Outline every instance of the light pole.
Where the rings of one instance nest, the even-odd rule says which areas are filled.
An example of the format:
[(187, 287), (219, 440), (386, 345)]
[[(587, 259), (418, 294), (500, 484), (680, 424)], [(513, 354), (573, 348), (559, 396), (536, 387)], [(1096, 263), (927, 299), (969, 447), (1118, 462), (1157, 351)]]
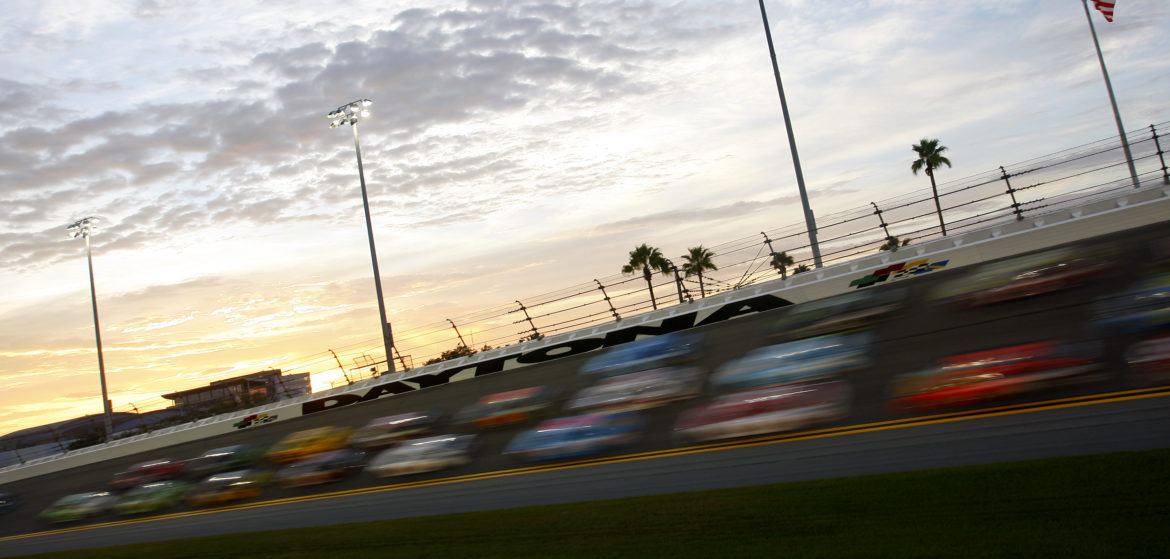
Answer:
[(794, 134), (778, 67), (777, 59), (763, 0), (758, 0), (765, 30), (776, 82), (787, 132), (794, 169), (805, 218), (815, 268), (822, 268), (822, 261), (817, 238), (817, 229), (813, 212), (810, 206), (795, 141)]
[(357, 125), (360, 118), (366, 118), (370, 116), (368, 108), (373, 102), (368, 99), (361, 99), (342, 106), (328, 114), (331, 128), (337, 128), (347, 124), (352, 128), (356, 155), (371, 256), (378, 305), (379, 309), (386, 361), (389, 373), (395, 371), (391, 350), (393, 343), (390, 324), (388, 321), (383, 296), (367, 193), (357, 129)]
[(94, 217), (85, 217), (67, 227), (70, 238), (84, 237), (85, 242), (90, 284), (91, 297), (101, 386), (104, 416), (105, 441), (109, 442), (112, 438), (112, 406), (108, 396), (101, 342), (93, 269), (91, 245), (89, 237), (96, 229), (98, 219)]

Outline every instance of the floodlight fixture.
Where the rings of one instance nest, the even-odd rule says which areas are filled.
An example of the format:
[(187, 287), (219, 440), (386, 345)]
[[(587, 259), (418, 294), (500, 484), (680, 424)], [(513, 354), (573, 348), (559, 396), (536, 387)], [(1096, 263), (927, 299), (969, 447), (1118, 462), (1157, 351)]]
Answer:
[(368, 118), (371, 114), (368, 108), (372, 105), (372, 101), (368, 99), (360, 99), (339, 107), (327, 115), (331, 122), (331, 128), (337, 128), (344, 125), (356, 125), (360, 119)]
[(98, 217), (91, 216), (80, 219), (67, 227), (68, 235), (69, 238), (87, 237), (96, 231), (100, 221)]

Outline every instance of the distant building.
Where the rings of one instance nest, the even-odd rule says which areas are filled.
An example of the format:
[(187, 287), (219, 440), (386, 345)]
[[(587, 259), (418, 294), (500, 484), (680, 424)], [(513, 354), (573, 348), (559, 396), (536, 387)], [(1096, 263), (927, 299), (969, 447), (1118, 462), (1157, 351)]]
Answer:
[(188, 412), (218, 412), (251, 407), (311, 393), (310, 378), (309, 373), (290, 374), (284, 375), (280, 369), (273, 369), (227, 379), (213, 381), (207, 386), (165, 394), (160, 396), (174, 402), (173, 406)]
[[(115, 439), (152, 430), (161, 425), (173, 424), (211, 413), (220, 413), (264, 404), (311, 393), (310, 373), (284, 374), (277, 369), (212, 382), (208, 386), (162, 395), (174, 404), (164, 409), (140, 413), (112, 412), (113, 434)], [(93, 439), (89, 444), (96, 444), (104, 438), (102, 414), (94, 414), (41, 426), (23, 429), (0, 437), (0, 467), (61, 453), (87, 439)]]

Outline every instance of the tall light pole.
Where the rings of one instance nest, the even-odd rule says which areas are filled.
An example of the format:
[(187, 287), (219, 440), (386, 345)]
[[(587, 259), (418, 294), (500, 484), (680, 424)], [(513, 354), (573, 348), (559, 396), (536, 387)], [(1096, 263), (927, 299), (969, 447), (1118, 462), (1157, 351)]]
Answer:
[(347, 124), (352, 128), (356, 155), (371, 256), (378, 305), (379, 309), (386, 361), (389, 372), (394, 372), (395, 368), (392, 357), (393, 340), (384, 302), (371, 219), (366, 186), (357, 129), (358, 119), (370, 117), (368, 108), (373, 102), (368, 99), (361, 99), (342, 106), (328, 114), (331, 128), (337, 128)]
[(817, 229), (813, 212), (810, 206), (801, 168), (790, 117), (783, 88), (772, 38), (763, 0), (759, 0), (759, 5), (764, 26), (776, 83), (786, 128), (799, 192), (815, 267), (822, 268), (822, 261), (817, 238)]
[(108, 396), (101, 340), (93, 270), (91, 245), (89, 237), (96, 229), (98, 221), (97, 217), (85, 217), (70, 225), (67, 229), (70, 238), (84, 237), (85, 242), (90, 284), (91, 296), (96, 342), (104, 415), (105, 440), (109, 442), (112, 438), (112, 406)]

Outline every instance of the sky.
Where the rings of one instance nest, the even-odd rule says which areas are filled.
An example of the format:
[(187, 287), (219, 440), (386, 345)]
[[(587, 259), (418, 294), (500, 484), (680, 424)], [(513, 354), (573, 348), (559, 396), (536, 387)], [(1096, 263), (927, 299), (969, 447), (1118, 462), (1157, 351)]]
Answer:
[[(803, 222), (790, 151), (757, 2), (745, 1), (349, 1), (7, 0), (0, 40), (0, 270), (0, 433), (102, 411), (85, 244), (66, 235), (66, 225), (96, 215), (102, 226), (91, 238), (106, 376), (115, 410), (160, 408), (158, 395), (269, 368), (312, 373), (315, 389), (328, 388), (342, 377), (337, 362), (382, 350), (352, 132), (330, 128), (326, 113), (355, 99), (373, 99), (372, 115), (357, 125), (385, 301), (397, 333), (618, 273), (632, 247), (647, 241), (668, 255)], [(964, 177), (1117, 134), (1081, 2), (1074, 0), (939, 2), (935, 0), (769, 0), (766, 4), (810, 202), (818, 216), (929, 188), (926, 178), (909, 173), (912, 143), (939, 137), (953, 165), (938, 176)], [(1123, 119), (1130, 130), (1170, 120), (1170, 4), (1162, 0), (1119, 0), (1113, 24), (1092, 11)], [(476, 325), (463, 323), (463, 334), (474, 339)]]

